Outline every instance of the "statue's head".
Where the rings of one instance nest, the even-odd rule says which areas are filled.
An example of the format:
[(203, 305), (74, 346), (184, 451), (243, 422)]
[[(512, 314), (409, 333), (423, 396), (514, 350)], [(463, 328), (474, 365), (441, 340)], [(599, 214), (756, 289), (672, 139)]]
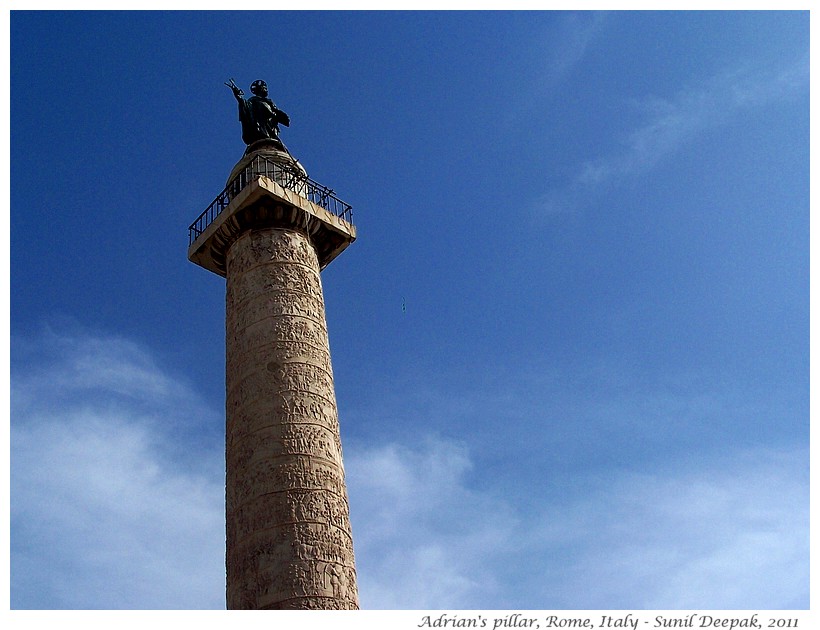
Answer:
[(259, 96), (263, 97), (267, 97), (268, 93), (268, 90), (266, 82), (262, 80), (256, 80), (251, 84), (250, 89), (253, 94)]

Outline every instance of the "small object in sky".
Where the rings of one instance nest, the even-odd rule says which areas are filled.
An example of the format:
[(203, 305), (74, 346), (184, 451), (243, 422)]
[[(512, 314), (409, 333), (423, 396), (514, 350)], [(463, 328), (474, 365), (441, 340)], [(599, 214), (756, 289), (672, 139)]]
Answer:
[(406, 300), (403, 296), (402, 301), (402, 312), (405, 313), (406, 313)]
[(277, 108), (274, 102), (268, 98), (268, 88), (266, 82), (262, 80), (256, 80), (251, 84), (250, 89), (254, 96), (244, 99), (244, 93), (231, 78), (225, 85), (231, 88), (238, 103), (243, 142), (248, 145), (261, 140), (272, 140), (275, 145), (281, 145), (281, 149), (287, 150), (279, 137), (279, 123), (289, 127), (289, 117), (285, 112)]

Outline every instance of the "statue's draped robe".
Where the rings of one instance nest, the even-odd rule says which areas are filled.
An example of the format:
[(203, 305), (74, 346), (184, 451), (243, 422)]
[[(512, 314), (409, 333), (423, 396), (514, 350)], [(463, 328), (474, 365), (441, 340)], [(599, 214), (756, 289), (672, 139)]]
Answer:
[(270, 99), (258, 96), (254, 96), (248, 99), (240, 99), (239, 104), (239, 119), (241, 123), (243, 141), (248, 145), (263, 139), (273, 139), (281, 142), (278, 135), (278, 123), (289, 126), (289, 117), (282, 111), (278, 109)]

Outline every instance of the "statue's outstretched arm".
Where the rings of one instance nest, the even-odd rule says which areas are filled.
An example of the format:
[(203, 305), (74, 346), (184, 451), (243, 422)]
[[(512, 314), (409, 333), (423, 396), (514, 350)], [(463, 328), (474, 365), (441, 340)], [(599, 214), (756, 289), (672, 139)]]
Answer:
[(244, 92), (237, 86), (232, 78), (224, 84), (232, 89), (234, 95), (237, 101), (241, 102), (243, 99)]

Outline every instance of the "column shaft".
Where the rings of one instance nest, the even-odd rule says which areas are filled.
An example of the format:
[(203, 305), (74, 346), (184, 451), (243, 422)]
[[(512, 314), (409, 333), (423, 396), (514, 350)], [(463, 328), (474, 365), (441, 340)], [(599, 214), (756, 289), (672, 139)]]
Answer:
[(359, 608), (336, 404), (319, 267), (316, 252), (306, 234), (292, 229), (267, 228), (244, 231), (229, 247), (226, 263), (226, 458), (227, 608), (285, 608), (344, 609)]

